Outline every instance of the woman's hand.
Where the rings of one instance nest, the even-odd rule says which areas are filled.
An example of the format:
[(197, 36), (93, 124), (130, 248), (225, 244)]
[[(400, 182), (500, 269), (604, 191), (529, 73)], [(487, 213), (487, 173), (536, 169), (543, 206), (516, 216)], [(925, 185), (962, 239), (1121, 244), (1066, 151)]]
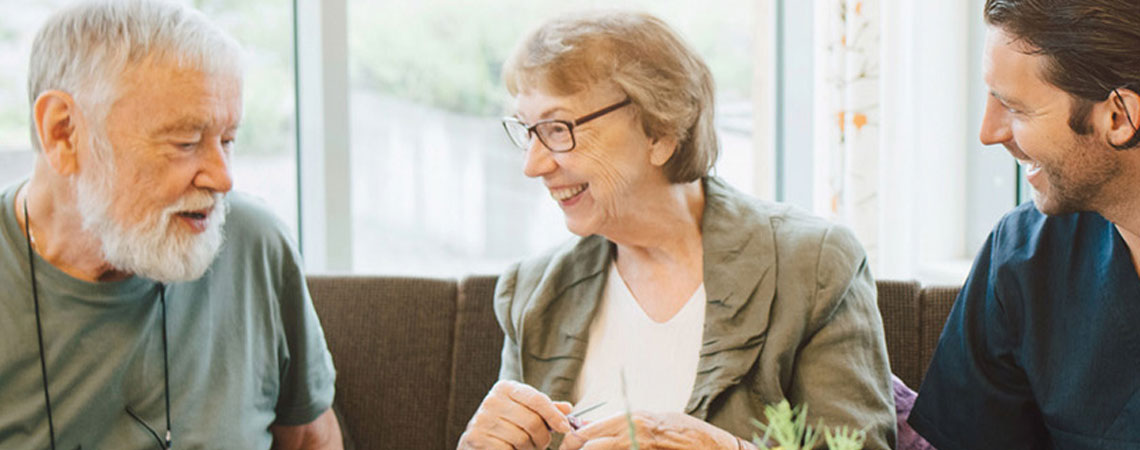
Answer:
[(512, 381), (499, 381), (491, 389), (472, 418), (460, 439), (458, 449), (544, 449), (551, 443), (551, 430), (564, 433), (572, 430), (566, 415), (572, 410), (571, 404), (564, 402), (553, 402), (548, 396), (525, 384)]
[[(674, 449), (713, 449), (736, 450), (745, 445), (728, 432), (688, 415), (681, 413), (658, 413), (636, 412), (631, 415), (636, 431), (637, 441), (641, 450)], [(560, 450), (595, 449), (627, 449), (631, 447), (629, 427), (625, 414), (616, 414), (607, 418), (567, 434), (562, 443)], [(752, 445), (743, 448), (752, 449)]]

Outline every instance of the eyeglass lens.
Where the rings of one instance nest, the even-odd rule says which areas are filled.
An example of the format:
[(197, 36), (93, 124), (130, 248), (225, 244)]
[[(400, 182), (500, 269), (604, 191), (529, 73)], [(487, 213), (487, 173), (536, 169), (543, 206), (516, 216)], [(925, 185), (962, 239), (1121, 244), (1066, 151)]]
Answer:
[(504, 127), (513, 144), (522, 149), (528, 148), (532, 143), (532, 132), (549, 149), (557, 152), (571, 150), (574, 146), (574, 139), (572, 130), (569, 124), (563, 121), (548, 121), (540, 122), (529, 128), (520, 122), (508, 120), (504, 122)]

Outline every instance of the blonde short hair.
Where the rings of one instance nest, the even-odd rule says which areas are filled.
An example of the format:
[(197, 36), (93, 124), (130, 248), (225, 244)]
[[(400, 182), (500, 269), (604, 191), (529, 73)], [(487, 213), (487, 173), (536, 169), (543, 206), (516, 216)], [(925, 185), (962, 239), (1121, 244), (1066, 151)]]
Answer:
[(674, 137), (678, 143), (676, 151), (664, 166), (665, 174), (672, 183), (691, 182), (707, 175), (718, 157), (718, 145), (714, 125), (714, 85), (709, 69), (699, 56), (663, 21), (647, 13), (616, 11), (600, 11), (553, 19), (541, 25), (524, 38), (504, 64), (503, 80), (511, 95), (516, 96), (523, 90), (539, 88), (556, 95), (570, 95), (605, 82), (612, 83), (629, 96), (637, 108), (646, 134), (651, 137)]

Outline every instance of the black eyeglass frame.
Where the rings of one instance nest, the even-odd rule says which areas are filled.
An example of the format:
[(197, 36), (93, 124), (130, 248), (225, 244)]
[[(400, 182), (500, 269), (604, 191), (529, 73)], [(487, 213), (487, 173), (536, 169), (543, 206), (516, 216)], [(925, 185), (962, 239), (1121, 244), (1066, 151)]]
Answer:
[[(632, 99), (628, 97), (621, 101), (572, 120), (550, 119), (541, 120), (528, 126), (516, 117), (511, 116), (502, 118), (502, 124), (511, 142), (521, 149), (525, 150), (531, 142), (519, 142), (510, 128), (512, 124), (519, 125), (525, 128), (527, 139), (533, 134), (549, 151), (557, 153), (563, 153), (571, 151), (576, 147), (576, 138), (574, 134), (574, 128), (628, 105), (632, 104)], [(551, 123), (556, 123), (564, 125), (570, 135), (570, 147), (563, 149), (557, 149), (553, 147), (542, 137), (542, 133), (537, 132), (537, 127)]]
[(1099, 82), (1101, 89), (1108, 92), (1106, 93), (1107, 100), (1111, 100), (1114, 95), (1119, 106), (1123, 111), (1130, 127), (1133, 131), (1133, 135), (1123, 144), (1120, 145), (1109, 143), (1115, 150), (1120, 151), (1131, 149), (1136, 147), (1137, 143), (1140, 143), (1140, 139), (1137, 138), (1140, 133), (1140, 129), (1134, 124), (1133, 119), (1121, 94), (1119, 93), (1119, 89), (1127, 89), (1137, 91), (1131, 86), (1126, 85), (1118, 87), (1107, 88), (1105, 84)]
[(1123, 98), (1119, 92), (1118, 88), (1112, 88), (1111, 93), (1115, 95), (1119, 103), (1121, 108), (1123, 109), (1129, 124), (1134, 131), (1140, 131), (1134, 123), (1131, 115)]

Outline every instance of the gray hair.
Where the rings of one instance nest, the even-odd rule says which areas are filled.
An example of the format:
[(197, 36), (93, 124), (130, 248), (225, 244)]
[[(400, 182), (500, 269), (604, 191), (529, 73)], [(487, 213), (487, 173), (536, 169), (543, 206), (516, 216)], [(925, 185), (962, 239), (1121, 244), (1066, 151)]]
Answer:
[[(120, 77), (123, 72), (147, 60), (175, 64), (179, 67), (214, 73), (242, 73), (241, 49), (238, 43), (199, 12), (178, 4), (159, 0), (90, 0), (79, 2), (58, 12), (48, 19), (35, 38), (31, 54), (28, 79), (29, 102), (33, 109), (37, 98), (46, 91), (57, 90), (70, 94), (99, 134), (111, 105), (117, 99)], [(41, 148), (33, 119), (32, 124), (32, 143), (37, 152)]]

